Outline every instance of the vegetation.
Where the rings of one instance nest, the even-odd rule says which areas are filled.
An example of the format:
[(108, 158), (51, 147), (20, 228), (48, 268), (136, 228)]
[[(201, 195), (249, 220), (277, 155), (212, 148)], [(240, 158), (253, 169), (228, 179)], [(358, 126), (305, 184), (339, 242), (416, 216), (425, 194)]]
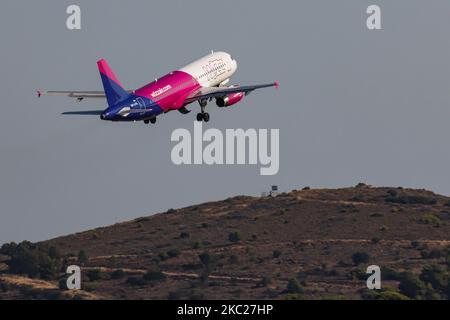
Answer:
[(391, 289), (372, 290), (366, 289), (362, 289), (361, 294), (362, 299), (367, 300), (408, 300), (410, 299), (406, 296), (396, 291)]
[(271, 285), (272, 279), (269, 277), (265, 276), (265, 277), (262, 278), (258, 285), (262, 287), (267, 287), (270, 283)]
[(352, 255), (352, 260), (355, 265), (357, 265), (361, 264), (366, 263), (370, 260), (370, 256), (368, 253), (364, 252), (357, 252)]
[(162, 281), (166, 280), (167, 276), (163, 273), (159, 271), (153, 271), (149, 270), (143, 277), (144, 280), (148, 282), (158, 281)]
[(31, 277), (41, 278), (46, 280), (55, 279), (58, 274), (61, 270), (63, 265), (63, 259), (54, 247), (48, 247), (44, 245), (39, 245), (26, 241), (19, 244), (11, 243), (3, 245), (0, 249), (0, 254), (8, 255), (11, 259), (7, 263), (9, 267), (9, 272), (16, 274), (22, 274)]
[(93, 270), (88, 270), (87, 274), (86, 274), (90, 281), (95, 282), (93, 281), (98, 281), (102, 279), (102, 275), (101, 270), (97, 269), (91, 269)]
[(289, 279), (286, 290), (287, 293), (300, 294), (302, 294), (304, 291), (303, 287), (300, 284), (297, 279), (293, 278), (291, 279)]
[(129, 285), (134, 286), (144, 286), (146, 285), (146, 281), (142, 278), (144, 277), (134, 276), (130, 276), (132, 277), (128, 277), (127, 281), (126, 281)]
[(280, 250), (274, 250), (272, 255), (274, 259), (275, 258), (279, 258), (281, 255), (282, 254)]
[(78, 263), (81, 265), (83, 265), (87, 263), (88, 261), (88, 257), (85, 251), (84, 250), (80, 250), (78, 254)]
[(122, 269), (118, 269), (111, 273), (111, 279), (120, 279), (124, 278), (125, 274), (124, 270)]
[(386, 202), (405, 204), (413, 205), (414, 204), (430, 205), (434, 205), (438, 202), (437, 201), (435, 197), (418, 195), (398, 195), (392, 196), (391, 194), (390, 196), (386, 198)]
[(181, 251), (179, 249), (175, 248), (173, 249), (172, 249), (167, 252), (167, 256), (170, 258), (178, 257), (180, 255)]
[(421, 223), (431, 225), (435, 227), (439, 227), (444, 224), (443, 223), (443, 222), (437, 215), (433, 214), (428, 214), (424, 216), (418, 221)]
[(202, 264), (206, 266), (208, 266), (209, 265), (211, 261), (211, 257), (209, 253), (205, 252), (199, 255), (199, 258)]
[(229, 240), (230, 241), (235, 243), (240, 241), (241, 240), (241, 236), (239, 232), (237, 231), (230, 233), (228, 238)]

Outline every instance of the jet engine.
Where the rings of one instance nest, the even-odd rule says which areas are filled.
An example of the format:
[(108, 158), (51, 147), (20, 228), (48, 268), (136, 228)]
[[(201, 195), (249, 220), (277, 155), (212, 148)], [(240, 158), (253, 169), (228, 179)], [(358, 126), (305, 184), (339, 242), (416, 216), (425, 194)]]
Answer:
[(216, 103), (218, 107), (227, 107), (235, 104), (239, 102), (243, 99), (245, 94), (242, 92), (238, 92), (240, 93), (235, 93), (227, 95), (223, 97), (220, 97), (216, 98)]

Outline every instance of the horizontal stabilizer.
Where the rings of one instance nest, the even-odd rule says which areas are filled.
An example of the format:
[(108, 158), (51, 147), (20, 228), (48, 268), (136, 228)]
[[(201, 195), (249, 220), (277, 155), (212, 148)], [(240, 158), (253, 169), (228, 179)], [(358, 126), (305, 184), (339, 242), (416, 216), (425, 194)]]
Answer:
[(102, 114), (104, 110), (88, 110), (84, 111), (74, 111), (64, 112), (61, 114), (66, 115), (100, 115)]

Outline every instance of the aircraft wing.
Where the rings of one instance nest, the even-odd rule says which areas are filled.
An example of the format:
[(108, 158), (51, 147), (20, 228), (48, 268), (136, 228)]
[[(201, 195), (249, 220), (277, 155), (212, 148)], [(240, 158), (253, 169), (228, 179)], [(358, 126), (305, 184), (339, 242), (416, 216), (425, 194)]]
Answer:
[[(55, 91), (39, 90), (37, 91), (38, 97), (44, 96), (42, 95), (55, 96), (65, 96), (78, 99), (79, 100), (81, 100), (85, 98), (106, 98), (105, 92), (103, 91)], [(126, 92), (133, 93), (133, 90), (129, 90)]]
[(275, 83), (256, 85), (241, 86), (219, 87), (203, 87), (196, 91), (185, 99), (185, 104), (191, 103), (195, 101), (217, 97), (222, 97), (230, 94), (244, 92), (247, 96), (251, 92), (258, 89), (270, 87), (274, 87), (278, 88), (279, 85), (276, 81)]

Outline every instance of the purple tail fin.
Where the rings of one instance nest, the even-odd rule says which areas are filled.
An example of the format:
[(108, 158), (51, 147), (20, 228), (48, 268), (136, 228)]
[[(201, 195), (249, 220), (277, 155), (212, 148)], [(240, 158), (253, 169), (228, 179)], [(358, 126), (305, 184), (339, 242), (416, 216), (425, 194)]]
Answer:
[(106, 60), (102, 59), (97, 62), (98, 67), (101, 77), (108, 104), (110, 107), (125, 99), (130, 95), (123, 87), (109, 66)]

